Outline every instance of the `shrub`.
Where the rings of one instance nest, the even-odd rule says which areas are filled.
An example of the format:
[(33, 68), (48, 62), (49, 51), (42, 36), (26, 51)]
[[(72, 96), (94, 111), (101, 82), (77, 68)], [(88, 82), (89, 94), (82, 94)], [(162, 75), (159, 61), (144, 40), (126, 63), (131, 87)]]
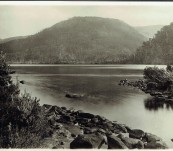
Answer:
[(24, 94), (20, 95), (19, 84), (19, 82), (16, 84), (13, 83), (12, 78), (10, 74), (14, 73), (6, 62), (5, 60), (5, 56), (1, 51), (0, 56), (0, 147), (3, 148), (28, 148), (39, 147), (40, 143), (40, 142), (45, 134), (45, 132), (49, 130), (49, 128), (47, 120), (45, 119), (44, 112), (42, 108), (39, 103), (39, 99), (31, 97), (31, 95), (25, 92)]

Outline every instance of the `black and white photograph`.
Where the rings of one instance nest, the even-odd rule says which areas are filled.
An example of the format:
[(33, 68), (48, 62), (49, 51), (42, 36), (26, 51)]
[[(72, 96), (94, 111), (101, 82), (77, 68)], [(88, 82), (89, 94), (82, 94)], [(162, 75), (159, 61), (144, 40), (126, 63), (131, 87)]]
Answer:
[(128, 1), (120, 2), (106, 1), (39, 1), (0, 1), (0, 148), (3, 149), (77, 149), (173, 149), (173, 2), (148, 2), (144, 1), (138, 2)]

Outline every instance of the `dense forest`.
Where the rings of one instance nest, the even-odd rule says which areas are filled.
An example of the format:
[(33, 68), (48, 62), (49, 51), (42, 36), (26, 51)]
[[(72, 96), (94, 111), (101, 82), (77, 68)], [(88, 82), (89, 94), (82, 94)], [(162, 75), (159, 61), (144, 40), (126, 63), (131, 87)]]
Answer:
[(159, 31), (155, 34), (154, 38), (147, 40), (149, 41), (144, 42), (142, 46), (138, 48), (136, 54), (132, 57), (134, 57), (134, 62), (140, 64), (173, 64), (173, 58), (172, 60), (173, 50), (173, 23), (172, 23), (169, 25), (165, 26)]
[(146, 38), (137, 31), (136, 32), (135, 28), (127, 24), (122, 21), (115, 19), (104, 18), (96, 17), (74, 17), (70, 19), (56, 24), (51, 27), (44, 30), (34, 35), (32, 35), (22, 39), (17, 39), (4, 43), (0, 44), (0, 49), (7, 53), (7, 60), (13, 63), (120, 63), (130, 57), (142, 43)]

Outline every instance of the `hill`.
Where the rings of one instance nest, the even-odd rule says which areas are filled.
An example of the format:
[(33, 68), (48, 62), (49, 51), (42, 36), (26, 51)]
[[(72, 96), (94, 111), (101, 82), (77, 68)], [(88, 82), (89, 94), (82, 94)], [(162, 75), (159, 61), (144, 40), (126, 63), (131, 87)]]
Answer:
[(23, 39), (18, 39), (1, 44), (0, 45), (0, 49), (4, 50), (8, 54), (7, 56), (9, 61), (17, 63), (118, 63), (124, 60), (136, 51), (136, 48), (138, 48), (146, 38), (135, 30), (134, 28), (123, 22), (119, 20), (115, 19), (104, 18), (96, 17), (73, 17), (73, 18), (66, 20), (56, 24), (51, 27), (44, 30), (34, 35), (29, 36)]
[(172, 60), (173, 50), (173, 23), (172, 23), (169, 25), (165, 26), (159, 31), (157, 33), (154, 37), (154, 38), (149, 40), (146, 42), (144, 42), (142, 46), (138, 48), (135, 57), (135, 61), (136, 63), (159, 64), (173, 64), (173, 58)]
[(150, 26), (141, 26), (135, 27), (136, 30), (143, 35), (149, 39), (149, 38), (153, 38), (154, 36), (157, 32), (158, 31), (165, 25), (152, 25)]
[(22, 39), (26, 38), (28, 36), (15, 36), (17, 37), (13, 37), (2, 39), (0, 39), (0, 44), (3, 43), (5, 43), (13, 40)]

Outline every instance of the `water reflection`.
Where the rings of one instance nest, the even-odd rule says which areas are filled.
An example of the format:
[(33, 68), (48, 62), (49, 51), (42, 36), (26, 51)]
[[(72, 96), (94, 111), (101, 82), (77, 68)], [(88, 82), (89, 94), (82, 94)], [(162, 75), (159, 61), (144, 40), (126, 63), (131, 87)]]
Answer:
[(150, 111), (159, 111), (157, 110), (162, 109), (171, 110), (169, 109), (173, 110), (173, 101), (168, 99), (163, 99), (162, 97), (162, 99), (155, 97), (151, 97), (147, 98), (144, 102), (145, 108)]

